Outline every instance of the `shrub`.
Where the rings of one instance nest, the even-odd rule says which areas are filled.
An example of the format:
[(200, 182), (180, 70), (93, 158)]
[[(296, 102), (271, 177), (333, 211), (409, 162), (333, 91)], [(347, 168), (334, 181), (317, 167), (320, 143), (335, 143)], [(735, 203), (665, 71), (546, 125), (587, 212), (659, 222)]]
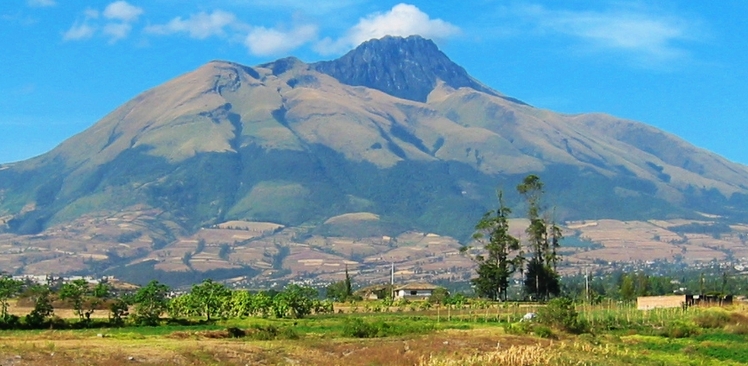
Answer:
[(343, 328), (343, 336), (347, 337), (362, 338), (372, 338), (377, 336), (377, 328), (371, 324), (365, 322), (361, 319), (357, 318), (353, 318), (351, 319), (346, 319)]
[(293, 328), (285, 327), (280, 329), (280, 333), (278, 334), (277, 338), (282, 339), (292, 340), (296, 340), (300, 338), (300, 336)]
[(260, 325), (254, 324), (249, 330), (245, 331), (245, 335), (255, 340), (273, 340), (277, 338), (280, 332), (279, 328), (273, 325)]
[(227, 328), (228, 335), (232, 338), (241, 338), (245, 336), (246, 336), (246, 332), (243, 330), (239, 328), (235, 327), (231, 327)]
[(729, 314), (730, 318), (730, 319), (733, 324), (748, 324), (748, 316), (745, 315), (740, 313), (734, 312)]
[(670, 338), (686, 338), (695, 335), (699, 334), (698, 328), (695, 324), (691, 324), (681, 321), (673, 321), (661, 330), (660, 335)]
[(537, 336), (541, 338), (555, 338), (555, 336), (550, 328), (546, 326), (541, 325), (537, 325), (533, 327), (533, 333)]
[(415, 323), (406, 321), (393, 323), (391, 324), (380, 320), (370, 323), (368, 323), (359, 318), (352, 318), (345, 321), (343, 328), (343, 336), (347, 337), (362, 338), (369, 338), (393, 336), (397, 336), (409, 334), (423, 333), (435, 330), (434, 324), (430, 323), (425, 324), (419, 323)]
[(547, 306), (539, 309), (537, 313), (538, 322), (574, 334), (580, 334), (588, 331), (589, 326), (585, 320), (579, 318), (578, 314), (574, 308), (573, 302), (567, 298), (555, 298), (548, 302)]
[(741, 335), (748, 335), (748, 324), (744, 323), (738, 323), (740, 324), (728, 325), (725, 327), (725, 331), (732, 334)]
[(532, 324), (528, 322), (519, 322), (517, 323), (507, 323), (503, 324), (504, 331), (509, 334), (519, 335), (523, 335), (528, 334), (532, 331)]
[(701, 313), (694, 317), (694, 321), (699, 327), (704, 328), (721, 328), (730, 322), (730, 316), (725, 312), (717, 310), (710, 310)]
[(0, 329), (6, 330), (15, 329), (19, 329), (21, 324), (20, 319), (21, 318), (16, 315), (10, 314), (3, 317), (5, 318), (0, 318)]

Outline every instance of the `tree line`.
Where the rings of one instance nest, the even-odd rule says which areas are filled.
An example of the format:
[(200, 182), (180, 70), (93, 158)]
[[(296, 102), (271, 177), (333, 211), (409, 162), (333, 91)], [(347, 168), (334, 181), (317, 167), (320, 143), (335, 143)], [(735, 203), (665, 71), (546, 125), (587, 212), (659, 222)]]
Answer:
[[(34, 284), (16, 280), (8, 276), (0, 276), (0, 329), (15, 329), (80, 328), (100, 326), (158, 325), (165, 321), (182, 323), (184, 319), (202, 319), (209, 322), (216, 319), (239, 318), (254, 316), (282, 318), (301, 318), (311, 314), (330, 313), (334, 310), (331, 300), (319, 300), (317, 289), (291, 284), (279, 291), (274, 290), (255, 292), (231, 289), (222, 284), (209, 279), (192, 286), (188, 292), (176, 293), (166, 285), (155, 280), (134, 291), (117, 290), (106, 281), (96, 284), (80, 279), (64, 283)], [(23, 317), (9, 313), (10, 301), (14, 298), (33, 309)], [(78, 319), (70, 321), (55, 316), (55, 308), (70, 308)], [(92, 315), (97, 311), (108, 311), (107, 320), (93, 319)]]
[(737, 273), (730, 273), (716, 265), (714, 268), (708, 268), (692, 269), (660, 275), (649, 275), (642, 271), (615, 271), (610, 273), (587, 276), (580, 274), (565, 277), (563, 281), (563, 291), (566, 296), (576, 300), (597, 303), (607, 299), (623, 301), (633, 301), (640, 296), (656, 296), (669, 295), (681, 293), (718, 296), (746, 294), (745, 275)]

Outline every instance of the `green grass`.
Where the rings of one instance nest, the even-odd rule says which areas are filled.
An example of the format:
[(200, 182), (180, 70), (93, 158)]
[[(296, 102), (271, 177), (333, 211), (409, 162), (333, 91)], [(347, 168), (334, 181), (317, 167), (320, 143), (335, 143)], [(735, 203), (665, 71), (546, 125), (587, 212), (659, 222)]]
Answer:
[(637, 336), (623, 337), (629, 341), (631, 350), (641, 355), (642, 360), (661, 361), (668, 364), (707, 365), (716, 364), (725, 365), (748, 364), (748, 346), (745, 337), (733, 335), (719, 331), (688, 338), (674, 339), (655, 336)]

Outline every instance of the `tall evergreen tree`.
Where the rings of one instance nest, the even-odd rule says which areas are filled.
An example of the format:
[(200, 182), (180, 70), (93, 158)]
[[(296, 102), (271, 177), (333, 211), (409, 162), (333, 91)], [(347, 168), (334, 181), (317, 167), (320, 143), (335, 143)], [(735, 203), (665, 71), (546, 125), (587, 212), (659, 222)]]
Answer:
[[(473, 237), (475, 240), (484, 244), (485, 254), (478, 255), (473, 258), (478, 265), (478, 277), (471, 280), (479, 296), (486, 297), (497, 300), (501, 299), (506, 300), (510, 277), (518, 267), (518, 257), (510, 258), (510, 253), (520, 249), (520, 241), (509, 233), (508, 217), (511, 213), (511, 209), (504, 204), (503, 197), (503, 192), (499, 191), (498, 196), (499, 206), (497, 210), (487, 212), (475, 227), (476, 231)], [(466, 251), (469, 247), (464, 247), (462, 251)]]
[(346, 297), (351, 297), (353, 293), (352, 288), (352, 284), (351, 279), (349, 275), (348, 269), (346, 264), (345, 271), (345, 286), (346, 294), (345, 292)]
[(527, 269), (525, 272), (525, 278), (524, 285), (526, 293), (532, 294), (534, 300), (547, 300), (552, 295), (556, 296), (560, 294), (561, 289), (560, 278), (555, 271), (537, 258), (531, 258), (527, 264)]
[(326, 289), (326, 297), (334, 300), (342, 302), (350, 300), (353, 297), (352, 282), (351, 278), (349, 274), (347, 266), (346, 265), (345, 272), (345, 279), (341, 281), (335, 282), (329, 285)]
[(543, 189), (544, 185), (538, 176), (530, 174), (517, 187), (517, 191), (525, 198), (527, 206), (527, 214), (530, 224), (526, 230), (530, 252), (532, 256), (527, 263), (527, 269), (524, 274), (525, 275), (524, 286), (526, 293), (531, 294), (533, 298), (540, 300), (547, 300), (552, 295), (558, 295), (560, 291), (560, 278), (556, 272), (557, 263), (560, 259), (557, 252), (562, 236), (561, 229), (553, 222), (542, 216), (541, 199), (544, 193)]

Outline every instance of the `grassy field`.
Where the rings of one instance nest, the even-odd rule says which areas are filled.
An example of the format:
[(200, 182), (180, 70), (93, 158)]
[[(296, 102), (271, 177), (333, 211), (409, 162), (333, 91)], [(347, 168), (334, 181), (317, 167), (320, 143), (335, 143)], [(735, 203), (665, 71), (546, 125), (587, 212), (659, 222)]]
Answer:
[(71, 330), (0, 331), (0, 365), (113, 365), (128, 364), (151, 365), (256, 365), (556, 365), (742, 365), (748, 363), (748, 312), (744, 306), (725, 309), (665, 309), (641, 312), (626, 306), (609, 304), (590, 307), (578, 307), (579, 317), (589, 323), (591, 331), (577, 336), (559, 330), (539, 325), (529, 326), (515, 322), (517, 315), (533, 308), (509, 306), (474, 310), (440, 310), (343, 314), (316, 316), (303, 319), (233, 319), (191, 326), (167, 325), (156, 327), (136, 327)]

